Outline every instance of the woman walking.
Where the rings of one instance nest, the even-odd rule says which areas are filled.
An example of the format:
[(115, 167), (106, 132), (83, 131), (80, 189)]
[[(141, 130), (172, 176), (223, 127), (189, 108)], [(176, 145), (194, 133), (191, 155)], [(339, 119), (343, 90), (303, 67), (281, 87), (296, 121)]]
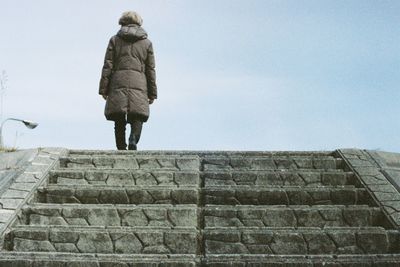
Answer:
[(118, 150), (126, 150), (127, 147), (125, 133), (127, 122), (131, 125), (128, 148), (130, 150), (136, 150), (141, 133), (143, 123), (147, 121), (149, 117), (149, 106), (157, 97), (157, 92), (154, 54), (151, 41), (147, 37), (147, 33), (141, 26), (143, 21), (139, 14), (133, 11), (129, 11), (123, 13), (119, 21), (121, 28), (116, 35), (110, 39), (107, 49), (100, 82), (99, 94), (106, 100), (105, 113), (106, 120), (114, 121), (115, 127), (114, 126), (116, 145)]

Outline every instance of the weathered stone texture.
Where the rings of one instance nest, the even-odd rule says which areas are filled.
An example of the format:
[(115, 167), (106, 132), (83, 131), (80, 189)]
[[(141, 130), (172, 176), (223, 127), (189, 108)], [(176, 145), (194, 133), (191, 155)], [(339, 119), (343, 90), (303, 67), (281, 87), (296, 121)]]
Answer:
[[(220, 267), (299, 266), (315, 267), (392, 266), (400, 261), (400, 224), (400, 196), (396, 186), (387, 181), (387, 174), (379, 169), (381, 162), (373, 159), (364, 151), (353, 149), (334, 152), (204, 152), (177, 152), (151, 151), (147, 152), (85, 151), (74, 151), (60, 159), (60, 166), (51, 171), (28, 204), (22, 208), (4, 238), (4, 251), (0, 253), (0, 267), (11, 262), (28, 267), (48, 266), (67, 267), (82, 266), (111, 267), (127, 267), (150, 266), (157, 267), (216, 266)], [(7, 208), (20, 206), (40, 177), (36, 174), (49, 159), (38, 159), (34, 167), (0, 198), (0, 225), (11, 218)]]

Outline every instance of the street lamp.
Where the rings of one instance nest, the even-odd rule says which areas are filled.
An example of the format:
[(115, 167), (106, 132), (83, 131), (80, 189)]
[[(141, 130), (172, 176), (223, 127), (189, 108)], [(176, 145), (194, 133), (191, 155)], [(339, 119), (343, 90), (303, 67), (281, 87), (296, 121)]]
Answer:
[(13, 118), (8, 118), (2, 122), (0, 126), (0, 148), (4, 147), (3, 146), (3, 137), (2, 133), (3, 127), (5, 123), (6, 122), (11, 120), (15, 121), (19, 121), (23, 123), (27, 128), (32, 129), (36, 128), (38, 125), (39, 124), (31, 121), (24, 120)]

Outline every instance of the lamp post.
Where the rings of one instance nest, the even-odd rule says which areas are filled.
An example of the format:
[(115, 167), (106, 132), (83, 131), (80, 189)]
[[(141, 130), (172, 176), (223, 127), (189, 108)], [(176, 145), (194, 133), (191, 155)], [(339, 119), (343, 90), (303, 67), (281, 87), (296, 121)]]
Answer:
[(14, 118), (7, 118), (1, 123), (0, 128), (0, 148), (4, 147), (3, 146), (3, 134), (2, 136), (3, 127), (5, 123), (6, 122), (11, 120), (16, 121), (22, 122), (27, 128), (32, 129), (36, 128), (38, 125), (38, 123), (33, 122), (25, 120), (18, 119)]

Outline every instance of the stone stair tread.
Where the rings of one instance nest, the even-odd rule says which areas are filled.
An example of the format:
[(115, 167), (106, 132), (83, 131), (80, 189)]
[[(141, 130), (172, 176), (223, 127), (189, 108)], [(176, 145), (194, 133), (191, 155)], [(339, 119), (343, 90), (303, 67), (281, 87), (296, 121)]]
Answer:
[[(172, 229), (171, 227), (154, 226), (150, 229), (144, 226), (103, 226), (95, 225), (97, 226), (65, 225), (56, 225), (49, 227), (46, 225), (14, 225), (11, 229), (11, 231), (22, 230), (31, 230), (48, 232), (57, 231), (85, 232), (107, 231), (111, 231), (115, 232), (119, 231), (128, 233), (132, 231), (147, 232), (151, 231), (152, 232), (162, 232), (169, 231), (187, 233), (192, 233), (200, 230), (195, 229), (192, 227), (180, 227)], [(377, 227), (364, 227), (367, 228), (379, 228)], [(355, 227), (358, 229), (361, 227)]]
[[(175, 209), (198, 209), (198, 206), (195, 204), (176, 205), (170, 204), (159, 204), (155, 205), (149, 204), (90, 204), (68, 203), (62, 203), (64, 204), (56, 203), (29, 203), (24, 206), (23, 209), (52, 209), (75, 208), (90, 209), (94, 208), (103, 209), (113, 209), (117, 208), (130, 209), (144, 208), (149, 209), (174, 208)], [(363, 205), (357, 205), (358, 207)]]
[(156, 205), (112, 205), (106, 204), (102, 205), (84, 204), (33, 204), (24, 206), (18, 217), (18, 225), (43, 225), (98, 226), (130, 226), (159, 227), (180, 228), (184, 227), (191, 228), (196, 228), (198, 225), (198, 209), (196, 205), (168, 205), (164, 204)]
[(119, 254), (196, 254), (198, 250), (198, 233), (197, 229), (187, 228), (174, 229), (163, 227), (154, 227), (150, 229), (145, 227), (109, 227), (55, 226), (51, 227), (47, 226), (15, 226), (4, 236), (4, 246), (5, 250), (14, 251), (47, 251), (92, 253)]
[[(236, 255), (228, 254), (211, 255), (209, 254), (203, 262), (204, 266), (221, 267), (230, 267), (232, 262), (234, 262), (239, 266), (245, 266), (245, 264), (255, 264), (255, 266), (264, 266), (262, 264), (268, 264), (265, 266), (275, 266), (274, 263), (278, 266), (293, 267), (314, 267), (314, 264), (319, 264), (316, 266), (339, 266), (343, 267), (366, 266), (374, 266), (378, 267), (381, 265), (369, 265), (372, 264), (381, 264), (386, 267), (391, 266), (397, 266), (400, 261), (400, 254), (365, 254), (359, 255), (355, 254), (351, 255), (350, 254), (344, 255), (331, 255), (327, 254), (315, 255), (268, 255), (258, 255), (240, 254)], [(391, 265), (385, 265), (387, 264), (393, 264)]]
[(165, 232), (190, 233), (202, 232), (207, 233), (234, 233), (232, 234), (241, 233), (257, 233), (261, 234), (276, 233), (318, 233), (343, 232), (384, 233), (393, 234), (400, 237), (400, 230), (392, 229), (387, 229), (381, 226), (368, 226), (358, 227), (340, 226), (342, 227), (332, 226), (323, 228), (315, 227), (244, 227), (240, 228), (232, 227), (217, 227), (206, 229), (195, 229), (192, 227), (179, 227), (177, 228), (154, 226), (149, 230), (149, 227), (137, 226), (86, 226), (56, 225), (49, 227), (46, 225), (14, 225), (10, 230), (10, 232), (23, 231), (39, 231), (47, 233), (54, 232), (73, 232), (82, 233), (102, 231), (130, 233), (131, 232), (146, 232), (158, 233)]
[(111, 169), (93, 169), (89, 170), (81, 169), (72, 169), (64, 168), (49, 172), (49, 184), (66, 184), (70, 185), (75, 184), (88, 184), (111, 185), (169, 185), (176, 186), (185, 185), (198, 186), (200, 182), (200, 176), (198, 171), (183, 171), (174, 169), (168, 170), (163, 169), (161, 170), (145, 170)]
[(204, 187), (204, 190), (222, 190), (225, 188), (226, 190), (235, 189), (246, 189), (263, 190), (267, 190), (271, 191), (285, 189), (289, 190), (294, 189), (302, 189), (306, 190), (321, 189), (350, 189), (361, 190), (364, 188), (359, 188), (353, 185), (319, 185), (311, 187), (306, 187), (299, 185), (259, 185), (255, 187), (251, 185), (227, 185), (222, 187), (220, 186), (210, 186)]
[(302, 156), (312, 155), (321, 156), (332, 156), (332, 151), (241, 151), (227, 150), (213, 151), (191, 150), (152, 150), (130, 151), (106, 150), (90, 150), (71, 149), (69, 151), (69, 155), (100, 155), (131, 154), (139, 154), (152, 155), (163, 154), (167, 155), (174, 154), (186, 154), (207, 156), (210, 155), (259, 155), (264, 156), (268, 155), (272, 155), (295, 156), (293, 155)]
[(119, 185), (114, 185), (92, 184), (86, 184), (82, 185), (78, 184), (64, 185), (53, 184), (49, 184), (46, 186), (39, 187), (39, 190), (44, 190), (65, 189), (69, 189), (73, 190), (80, 189), (97, 190), (106, 189), (139, 189), (137, 190), (144, 189), (178, 189), (176, 190), (188, 188), (189, 189), (198, 189), (198, 186), (192, 185), (179, 186), (165, 185), (129, 185), (127, 186), (123, 185), (117, 186)]
[(104, 263), (104, 266), (111, 266), (107, 264), (117, 264), (112, 266), (120, 266), (119, 264), (130, 263), (140, 264), (140, 266), (154, 266), (153, 264), (165, 263), (172, 267), (177, 266), (181, 267), (186, 266), (196, 266), (196, 263), (200, 261), (199, 257), (193, 254), (109, 254), (95, 253), (51, 252), (44, 252), (0, 251), (0, 266), (23, 266), (36, 267), (40, 263), (47, 267), (60, 267), (59, 263), (77, 263), (81, 266), (90, 267), (94, 266), (99, 267), (98, 263)]
[(253, 156), (247, 157), (232, 156), (230, 157), (208, 157), (202, 158), (202, 171), (221, 170), (246, 170), (250, 169), (257, 170), (291, 169), (319, 169), (321, 170), (338, 169), (342, 166), (344, 161), (341, 159), (330, 156), (318, 157), (263, 157)]
[(303, 255), (328, 254), (375, 254), (400, 253), (398, 244), (400, 235), (399, 230), (387, 230), (382, 227), (330, 227), (321, 229), (309, 228), (287, 229), (289, 228), (251, 229), (211, 229), (202, 231), (206, 255), (219, 254), (274, 254), (278, 255), (283, 254)]
[(110, 168), (119, 169), (152, 169), (181, 170), (199, 170), (200, 166), (200, 160), (198, 156), (175, 156), (177, 157), (159, 156), (155, 157), (149, 156), (136, 156), (132, 155), (126, 156), (120, 156), (115, 156), (75, 157), (68, 157), (68, 156), (59, 158), (60, 167), (75, 169), (106, 169)]
[(356, 185), (358, 188), (362, 186), (353, 172), (345, 172), (342, 170), (329, 170), (327, 171), (315, 170), (297, 169), (293, 170), (287, 169), (285, 170), (247, 170), (243, 171), (233, 170), (223, 171), (219, 170), (213, 171), (205, 171), (200, 174), (200, 177), (203, 182), (205, 187), (211, 186), (248, 185), (254, 186), (277, 185), (317, 186), (334, 185)]
[(198, 195), (198, 188), (185, 186), (186, 187), (168, 186), (130, 186), (126, 187), (120, 186), (75, 185), (63, 186), (59, 185), (48, 185), (47, 187), (43, 187), (38, 189), (35, 196), (35, 201), (43, 203), (71, 203), (94, 204), (165, 204), (196, 204), (199, 202)]
[(216, 174), (246, 174), (251, 173), (249, 174), (268, 173), (310, 173), (337, 174), (341, 174), (354, 175), (354, 172), (350, 171), (345, 171), (342, 169), (331, 169), (327, 170), (313, 169), (277, 169), (255, 170), (251, 170), (253, 169), (245, 170), (235, 169), (225, 170), (217, 169), (215, 170), (206, 170), (202, 171), (202, 175)]
[[(127, 263), (140, 264), (140, 266), (149, 266), (158, 267), (167, 265), (170, 267), (181, 267), (185, 266), (192, 267), (199, 266), (222, 267), (243, 266), (246, 264), (255, 264), (255, 266), (260, 266), (260, 264), (267, 264), (267, 266), (274, 266), (271, 264), (285, 264), (284, 266), (290, 267), (295, 266), (312, 267), (316, 264), (337, 266), (338, 263), (343, 267), (361, 266), (361, 264), (366, 264), (363, 266), (381, 266), (377, 264), (384, 266), (397, 266), (400, 261), (400, 254), (380, 254), (358, 255), (269, 255), (208, 255), (207, 258), (190, 255), (179, 255), (169, 254), (165, 255), (153, 254), (138, 254), (134, 255), (118, 254), (111, 255), (109, 254), (91, 253), (81, 254), (77, 253), (43, 252), (0, 252), (0, 266), (14, 266), (13, 264), (21, 264), (16, 266), (33, 267), (40, 263), (48, 267), (58, 267), (62, 264), (70, 262), (79, 264), (79, 266), (91, 267), (98, 266), (99, 263), (105, 266), (126, 266), (121, 264)], [(235, 265), (231, 264), (235, 261)]]
[(258, 187), (242, 186), (211, 187), (201, 189), (197, 187), (183, 186), (115, 186), (93, 185), (47, 185), (49, 186), (39, 188), (35, 196), (35, 201), (43, 203), (67, 203), (100, 204), (104, 203), (115, 204), (200, 204), (199, 193), (204, 195), (204, 204), (233, 205), (262, 205), (295, 204), (309, 205), (314, 204), (322, 205), (339, 204), (373, 204), (371, 197), (364, 188), (356, 188), (353, 186), (331, 186), (311, 187), (289, 186), (262, 186)]
[(344, 186), (324, 186), (312, 187), (290, 186), (235, 186), (217, 187), (211, 186), (203, 189), (204, 199), (204, 204), (229, 205), (315, 205), (325, 205), (340, 204), (347, 205), (358, 204), (376, 205), (366, 189), (362, 188), (357, 188), (351, 185)]

